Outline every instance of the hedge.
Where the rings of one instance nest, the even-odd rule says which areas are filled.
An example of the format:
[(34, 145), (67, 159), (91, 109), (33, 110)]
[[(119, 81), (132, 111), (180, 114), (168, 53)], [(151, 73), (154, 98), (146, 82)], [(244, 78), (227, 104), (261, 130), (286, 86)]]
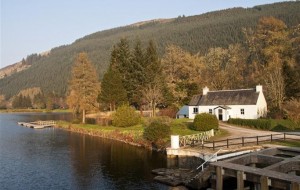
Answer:
[(271, 120), (267, 119), (244, 119), (234, 118), (230, 118), (228, 121), (228, 123), (244, 126), (254, 127), (254, 128), (267, 130), (271, 130), (272, 128), (272, 124)]

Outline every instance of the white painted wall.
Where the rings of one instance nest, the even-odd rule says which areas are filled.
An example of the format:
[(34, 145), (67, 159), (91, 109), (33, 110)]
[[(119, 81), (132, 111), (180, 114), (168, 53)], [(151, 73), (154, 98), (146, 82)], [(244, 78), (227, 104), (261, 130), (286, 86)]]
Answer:
[[(222, 109), (223, 121), (227, 121), (230, 117), (233, 118), (253, 119), (259, 118), (258, 117), (257, 112), (258, 106), (256, 105), (226, 105), (231, 108), (226, 110), (221, 108), (215, 105), (211, 106), (191, 106), (189, 107), (190, 111), (189, 117), (190, 119), (194, 119), (196, 114), (192, 112), (194, 107), (198, 107), (199, 113), (209, 113), (209, 109), (212, 109), (212, 114), (216, 115), (217, 118), (219, 118), (218, 113), (218, 109)], [(242, 114), (241, 113), (241, 109), (244, 109), (244, 115)], [(217, 109), (214, 108), (218, 107)]]
[(260, 117), (266, 117), (267, 115), (267, 103), (263, 93), (261, 92), (259, 95), (257, 103), (258, 108), (257, 106), (258, 119)]
[[(267, 104), (263, 94), (261, 92), (260, 94), (256, 105), (225, 105), (231, 108), (226, 110), (221, 108), (216, 105), (208, 106), (189, 106), (189, 117), (190, 119), (194, 119), (196, 114), (205, 113), (209, 113), (209, 109), (212, 109), (212, 114), (216, 115), (217, 119), (218, 117), (218, 109), (222, 109), (223, 119), (223, 121), (227, 121), (230, 118), (254, 119), (258, 119), (257, 118), (266, 116), (267, 110)], [(198, 107), (198, 113), (194, 113), (194, 107)], [(244, 114), (241, 114), (241, 109), (244, 109)], [(219, 107), (216, 109), (214, 108)]]

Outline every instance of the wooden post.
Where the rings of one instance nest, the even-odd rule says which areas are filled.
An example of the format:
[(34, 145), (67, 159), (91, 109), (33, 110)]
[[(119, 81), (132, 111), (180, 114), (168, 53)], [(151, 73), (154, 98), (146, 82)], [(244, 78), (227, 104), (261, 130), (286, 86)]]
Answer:
[(258, 139), (258, 135), (257, 138), (257, 146), (259, 144)]
[(286, 140), (286, 133), (284, 133), (284, 140)]
[(218, 190), (222, 190), (223, 188), (223, 180), (222, 167), (218, 166), (216, 168), (216, 189)]
[(244, 146), (244, 137), (242, 137), (242, 146)]
[(268, 177), (264, 176), (261, 176), (260, 179), (260, 185), (262, 190), (269, 189), (269, 188), (268, 185), (269, 187), (268, 182)]
[(229, 146), (229, 139), (227, 137), (227, 149)]
[(291, 183), (291, 188), (289, 189), (294, 190), (300, 190), (300, 183), (294, 182)]
[(244, 190), (244, 172), (242, 171), (237, 171), (237, 190)]
[(272, 133), (271, 136), (271, 143), (273, 139), (272, 138)]

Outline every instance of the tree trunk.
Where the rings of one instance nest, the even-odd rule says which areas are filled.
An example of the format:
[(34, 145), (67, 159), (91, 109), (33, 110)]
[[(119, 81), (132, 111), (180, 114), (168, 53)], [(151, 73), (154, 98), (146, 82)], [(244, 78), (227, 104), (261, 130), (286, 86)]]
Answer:
[(83, 113), (82, 122), (84, 125), (86, 122), (86, 111), (87, 110), (83, 109)]
[(155, 117), (156, 116), (155, 111), (155, 104), (156, 103), (152, 102), (152, 116)]

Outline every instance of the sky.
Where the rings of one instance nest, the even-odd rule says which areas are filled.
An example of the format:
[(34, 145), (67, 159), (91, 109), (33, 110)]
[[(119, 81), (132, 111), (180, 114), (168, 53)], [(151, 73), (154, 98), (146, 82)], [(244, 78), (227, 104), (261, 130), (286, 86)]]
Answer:
[(142, 21), (160, 18), (172, 18), (184, 15), (186, 16), (197, 15), (208, 12), (218, 10), (236, 7), (252, 7), (256, 5), (267, 4), (281, 1), (277, 0), (150, 0), (56, 0), (1, 0), (1, 40), (0, 38), (1, 45), (0, 49), (1, 53), (1, 63), (0, 68), (16, 63), (31, 54), (44, 52), (50, 50), (55, 47), (72, 43), (77, 39), (98, 31), (127, 25)]

